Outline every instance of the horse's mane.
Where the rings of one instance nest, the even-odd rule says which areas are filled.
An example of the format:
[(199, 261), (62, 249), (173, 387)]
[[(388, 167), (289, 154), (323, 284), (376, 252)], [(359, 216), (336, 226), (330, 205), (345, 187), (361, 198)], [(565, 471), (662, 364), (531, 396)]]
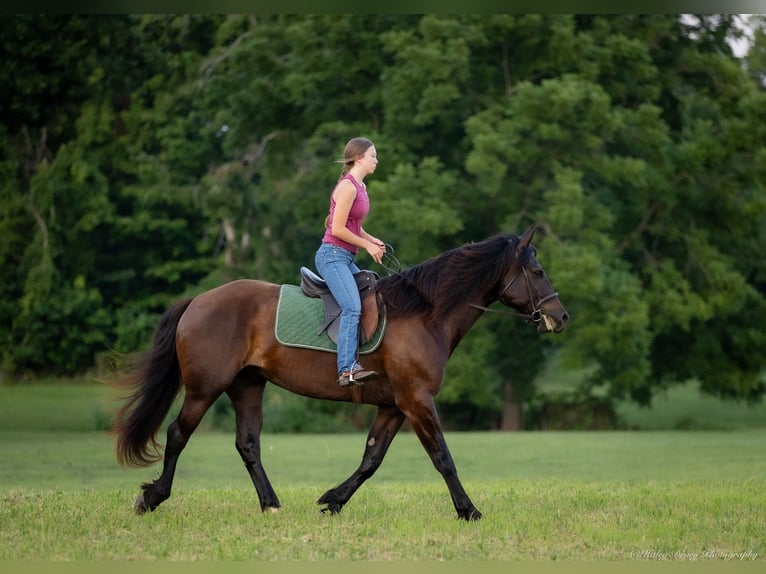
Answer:
[[(437, 321), (455, 308), (483, 293), (500, 281), (514, 260), (519, 239), (516, 235), (498, 234), (481, 242), (464, 244), (390, 276), (379, 280), (378, 285), (390, 317), (404, 317), (416, 314), (426, 314), (431, 321)], [(527, 249), (521, 255), (526, 261), (531, 250)]]

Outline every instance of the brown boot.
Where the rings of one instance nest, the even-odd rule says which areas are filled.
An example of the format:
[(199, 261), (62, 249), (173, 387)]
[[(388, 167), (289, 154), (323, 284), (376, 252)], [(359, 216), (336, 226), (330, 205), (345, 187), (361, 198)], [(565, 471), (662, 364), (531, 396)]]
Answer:
[(338, 379), (339, 385), (344, 387), (351, 385), (362, 385), (365, 380), (378, 376), (377, 371), (367, 370), (357, 366), (354, 370), (345, 372), (340, 375)]

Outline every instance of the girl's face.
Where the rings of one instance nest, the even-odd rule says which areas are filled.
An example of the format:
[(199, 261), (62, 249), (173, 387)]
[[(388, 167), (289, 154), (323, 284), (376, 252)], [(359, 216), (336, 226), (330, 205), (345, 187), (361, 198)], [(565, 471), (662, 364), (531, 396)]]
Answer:
[(370, 146), (365, 152), (363, 156), (355, 161), (359, 165), (364, 169), (364, 174), (372, 174), (375, 170), (378, 163), (377, 154), (376, 150), (374, 146)]

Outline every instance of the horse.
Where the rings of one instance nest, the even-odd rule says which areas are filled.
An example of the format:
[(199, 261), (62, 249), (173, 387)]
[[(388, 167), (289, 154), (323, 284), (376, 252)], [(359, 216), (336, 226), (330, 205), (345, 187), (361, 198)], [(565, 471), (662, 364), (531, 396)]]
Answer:
[[(169, 497), (179, 456), (208, 409), (224, 392), (230, 398), (236, 418), (235, 444), (257, 492), (262, 512), (280, 510), (280, 503), (261, 462), (260, 434), (263, 420), (263, 395), (267, 382), (304, 396), (333, 401), (352, 401), (351, 389), (337, 385), (334, 353), (286, 346), (275, 339), (275, 319), (281, 285), (254, 279), (238, 279), (179, 302), (167, 309), (158, 324), (151, 347), (136, 366), (116, 383), (128, 392), (114, 422), (117, 460), (123, 466), (148, 466), (163, 459), (157, 433), (182, 386), (185, 392), (180, 412), (167, 428), (161, 476), (142, 485), (133, 507), (138, 514), (153, 511)], [(446, 362), (461, 340), (493, 302), (499, 301), (545, 333), (562, 331), (570, 318), (537, 258), (532, 241), (534, 225), (520, 235), (497, 234), (483, 241), (467, 243), (378, 280), (377, 288), (386, 310), (386, 332), (378, 348), (365, 357), (365, 368), (376, 370), (380, 376), (358, 388), (362, 402), (378, 407), (366, 440), (361, 464), (346, 480), (317, 499), (323, 513), (338, 514), (359, 487), (377, 471), (398, 431), (406, 419), (445, 482), (459, 519), (478, 520), (482, 516), (462, 486), (443, 434), (434, 400), (444, 381)]]

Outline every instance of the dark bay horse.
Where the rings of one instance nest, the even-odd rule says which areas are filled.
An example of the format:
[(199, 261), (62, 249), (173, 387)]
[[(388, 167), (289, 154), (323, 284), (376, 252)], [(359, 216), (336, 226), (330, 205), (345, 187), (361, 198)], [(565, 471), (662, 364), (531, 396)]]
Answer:
[[(300, 395), (335, 401), (352, 401), (351, 390), (336, 383), (334, 353), (284, 346), (275, 340), (275, 316), (281, 286), (257, 280), (236, 280), (174, 305), (161, 318), (152, 346), (137, 369), (120, 382), (132, 391), (115, 420), (117, 458), (122, 465), (147, 466), (162, 458), (156, 435), (182, 385), (186, 389), (180, 413), (167, 429), (162, 472), (156, 481), (144, 484), (134, 506), (138, 514), (154, 509), (169, 497), (178, 458), (206, 411), (223, 392), (229, 395), (236, 415), (236, 447), (257, 491), (262, 511), (279, 509), (280, 503), (261, 463), (260, 438), (263, 417), (262, 400), (267, 381)], [(355, 492), (377, 470), (402, 423), (407, 420), (446, 483), (459, 518), (472, 521), (481, 517), (461, 484), (443, 435), (434, 400), (443, 383), (446, 362), (460, 341), (490, 304), (498, 300), (537, 324), (539, 332), (560, 332), (569, 319), (537, 258), (532, 242), (534, 227), (519, 236), (502, 233), (481, 242), (465, 244), (379, 281), (378, 286), (387, 310), (387, 331), (379, 348), (364, 358), (364, 366), (381, 374), (361, 387), (361, 402), (377, 406), (377, 412), (368, 435), (362, 461), (356, 471), (340, 485), (327, 491), (318, 501), (328, 513), (339, 513)]]

